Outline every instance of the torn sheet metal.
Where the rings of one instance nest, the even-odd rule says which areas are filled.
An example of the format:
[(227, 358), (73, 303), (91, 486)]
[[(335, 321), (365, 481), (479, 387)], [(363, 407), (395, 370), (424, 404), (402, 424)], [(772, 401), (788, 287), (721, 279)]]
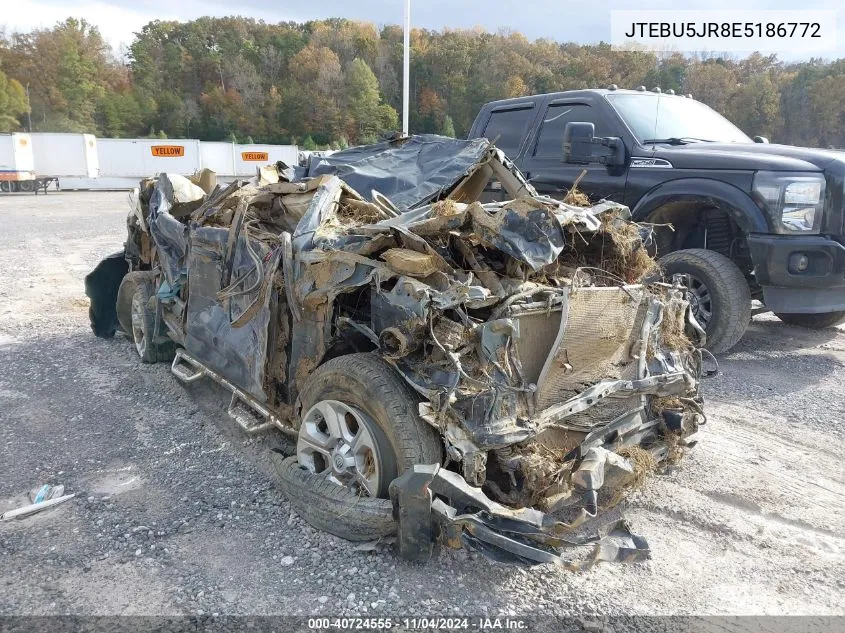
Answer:
[[(635, 562), (650, 559), (650, 551), (646, 540), (632, 533), (624, 519), (612, 522), (593, 532), (579, 530), (583, 519), (569, 525), (547, 514), (530, 508), (513, 509), (490, 500), (480, 489), (470, 486), (458, 475), (434, 464), (414, 466), (391, 483), (390, 492), (398, 525), (398, 547), (403, 557), (413, 560), (427, 560), (431, 557), (434, 545), (439, 541), (448, 546), (473, 549), (498, 562), (532, 565), (544, 563), (561, 565), (573, 570), (587, 569), (599, 561)], [(594, 545), (592, 552), (580, 562), (563, 557), (566, 550), (587, 545)]]
[[(194, 231), (188, 263), (188, 302), (185, 347), (194, 357), (262, 402), (267, 400), (264, 384), (270, 313), (269, 306), (270, 293), (264, 283), (265, 278), (272, 274), (267, 257), (270, 253), (267, 245), (242, 233), (237, 240), (232, 266), (231, 279), (241, 280), (237, 293), (220, 298), (229, 231), (212, 227), (203, 227)], [(237, 324), (253, 304), (256, 308), (255, 312), (242, 326)], [(254, 250), (259, 266), (250, 254), (250, 249)]]

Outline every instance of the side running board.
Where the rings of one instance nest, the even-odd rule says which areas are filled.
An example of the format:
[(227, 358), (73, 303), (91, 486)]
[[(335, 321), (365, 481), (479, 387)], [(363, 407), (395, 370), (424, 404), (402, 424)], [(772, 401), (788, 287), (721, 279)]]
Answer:
[(195, 382), (200, 379), (206, 377), (211, 379), (232, 393), (232, 397), (227, 412), (243, 431), (249, 434), (253, 434), (276, 428), (288, 434), (297, 435), (286, 419), (281, 418), (252, 396), (239, 388), (188, 354), (183, 348), (178, 348), (170, 370), (181, 382), (186, 384)]

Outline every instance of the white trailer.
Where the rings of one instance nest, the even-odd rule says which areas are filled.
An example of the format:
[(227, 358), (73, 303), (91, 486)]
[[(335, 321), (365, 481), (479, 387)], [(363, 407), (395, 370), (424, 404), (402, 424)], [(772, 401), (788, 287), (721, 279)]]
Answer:
[(204, 168), (212, 169), (224, 183), (237, 178), (248, 178), (255, 175), (257, 167), (280, 160), (289, 165), (296, 165), (299, 148), (294, 145), (235, 144), (228, 142), (204, 142), (194, 139), (117, 139), (98, 138), (96, 142), (96, 151), (98, 156), (99, 172), (96, 177), (62, 177), (61, 182), (62, 189), (133, 189), (142, 178), (164, 172), (190, 175)]
[(237, 144), (235, 148), (235, 162), (236, 176), (252, 176), (256, 174), (256, 168), (271, 163), (281, 161), (290, 166), (296, 166), (298, 158), (298, 147), (294, 145), (242, 144)]
[(281, 161), (291, 166), (297, 163), (298, 149), (296, 145), (242, 144), (236, 144), (224, 142), (204, 142), (200, 144), (203, 167), (214, 170), (220, 179), (246, 178), (254, 176), (258, 167), (271, 163)]
[(38, 183), (36, 179), (31, 136), (25, 133), (14, 133), (10, 134), (0, 134), (0, 191), (6, 192), (19, 191), (34, 191)]
[(164, 172), (190, 175), (201, 168), (199, 141), (195, 139), (127, 139), (97, 138), (96, 143), (99, 166), (99, 175), (95, 178), (67, 178), (62, 180), (62, 187), (66, 189), (131, 189), (137, 186), (140, 179)]
[(238, 175), (235, 169), (234, 144), (230, 142), (213, 142), (201, 141), (200, 146), (202, 166), (215, 172), (219, 178), (234, 178)]
[(90, 134), (66, 133), (32, 133), (31, 136), (34, 159), (35, 172), (40, 176), (50, 176), (59, 178), (59, 187), (72, 188), (70, 184), (77, 179), (97, 178), (99, 174), (99, 163), (96, 138)]

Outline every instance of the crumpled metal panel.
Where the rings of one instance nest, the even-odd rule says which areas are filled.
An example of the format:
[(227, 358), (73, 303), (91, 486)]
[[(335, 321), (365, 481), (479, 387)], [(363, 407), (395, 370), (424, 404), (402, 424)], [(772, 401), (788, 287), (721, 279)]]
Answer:
[(563, 250), (566, 240), (559, 221), (550, 208), (533, 199), (524, 198), (508, 202), (501, 206), (494, 204), (472, 207), (471, 214), (474, 232), (485, 242), (489, 243), (514, 258), (527, 264), (535, 271), (555, 261)]
[(643, 289), (639, 287), (613, 288), (615, 287), (579, 288), (571, 292), (567, 303), (568, 307), (557, 346), (549, 360), (538, 385), (537, 406), (540, 411), (550, 406), (565, 401), (590, 385), (605, 379), (636, 379), (637, 366), (631, 357), (631, 346), (640, 337), (642, 324), (647, 306)]
[(516, 344), (526, 382), (537, 385), (541, 372), (552, 349), (560, 329), (562, 314), (561, 306), (551, 309), (537, 310), (513, 317), (520, 323), (520, 329), (527, 334), (518, 338)]
[[(185, 346), (191, 355), (262, 402), (267, 400), (264, 388), (264, 371), (269, 317), (269, 292), (254, 316), (241, 327), (233, 327), (232, 323), (256, 297), (257, 290), (237, 298), (221, 302), (216, 296), (222, 286), (226, 248), (229, 232), (226, 228), (203, 227), (193, 230), (188, 264), (188, 307)], [(232, 280), (255, 271), (255, 266), (246, 249), (246, 235), (241, 233), (237, 242), (232, 271)], [(270, 250), (264, 243), (252, 239), (252, 248), (263, 259)], [(248, 284), (253, 279), (249, 276), (245, 279)]]
[[(175, 287), (180, 274), (183, 270), (188, 241), (188, 227), (170, 213), (177, 208), (182, 212), (189, 211), (201, 202), (203, 192), (182, 176), (163, 173), (158, 175), (157, 181), (149, 202), (149, 230), (158, 252), (164, 274), (169, 284)], [(191, 188), (196, 189), (195, 193)]]
[(400, 209), (405, 210), (424, 204), (456, 184), (460, 178), (478, 163), (490, 146), (486, 139), (462, 140), (430, 134), (424, 134), (397, 141), (392, 141), (352, 148), (324, 157), (315, 158), (309, 167), (308, 177), (329, 174), (336, 175), (371, 202), (373, 189), (386, 196)]

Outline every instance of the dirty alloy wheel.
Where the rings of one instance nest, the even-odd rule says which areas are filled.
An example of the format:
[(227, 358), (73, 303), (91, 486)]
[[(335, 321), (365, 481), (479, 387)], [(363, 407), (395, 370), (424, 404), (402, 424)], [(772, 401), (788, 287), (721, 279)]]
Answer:
[(360, 494), (365, 494), (371, 497), (386, 498), (388, 483), (397, 476), (395, 456), (384, 434), (371, 418), (359, 409), (336, 400), (321, 400), (312, 406), (302, 419), (297, 445), (297, 456), (299, 463), (312, 473), (322, 475), (336, 484), (350, 487)]
[(682, 275), (685, 284), (689, 290), (688, 296), (692, 313), (705, 331), (707, 339), (705, 347), (715, 353), (725, 352), (734, 346), (742, 337), (751, 319), (751, 299), (749, 286), (743, 274), (731, 260), (720, 253), (703, 249), (688, 249), (670, 253), (659, 260), (666, 278), (670, 280), (676, 275)]
[(822, 329), (835, 326), (845, 322), (845, 311), (813, 314), (797, 313), (775, 313), (778, 318), (785, 323), (812, 329)]
[(150, 285), (146, 283), (139, 283), (136, 287), (131, 304), (131, 333), (136, 350), (144, 363), (153, 363), (171, 360), (175, 353), (175, 346), (172, 341), (165, 341), (156, 328), (156, 318), (155, 309), (150, 307), (150, 299), (152, 295)]
[(393, 479), (414, 464), (440, 463), (442, 458), (439, 434), (421, 419), (417, 412), (418, 398), (390, 365), (374, 354), (353, 354), (332, 359), (314, 371), (303, 388), (300, 397), (302, 415), (296, 455), (289, 459), (274, 458), (279, 476), (279, 487), (296, 511), (312, 526), (348, 540), (359, 541), (383, 537), (396, 531), (387, 488)]

